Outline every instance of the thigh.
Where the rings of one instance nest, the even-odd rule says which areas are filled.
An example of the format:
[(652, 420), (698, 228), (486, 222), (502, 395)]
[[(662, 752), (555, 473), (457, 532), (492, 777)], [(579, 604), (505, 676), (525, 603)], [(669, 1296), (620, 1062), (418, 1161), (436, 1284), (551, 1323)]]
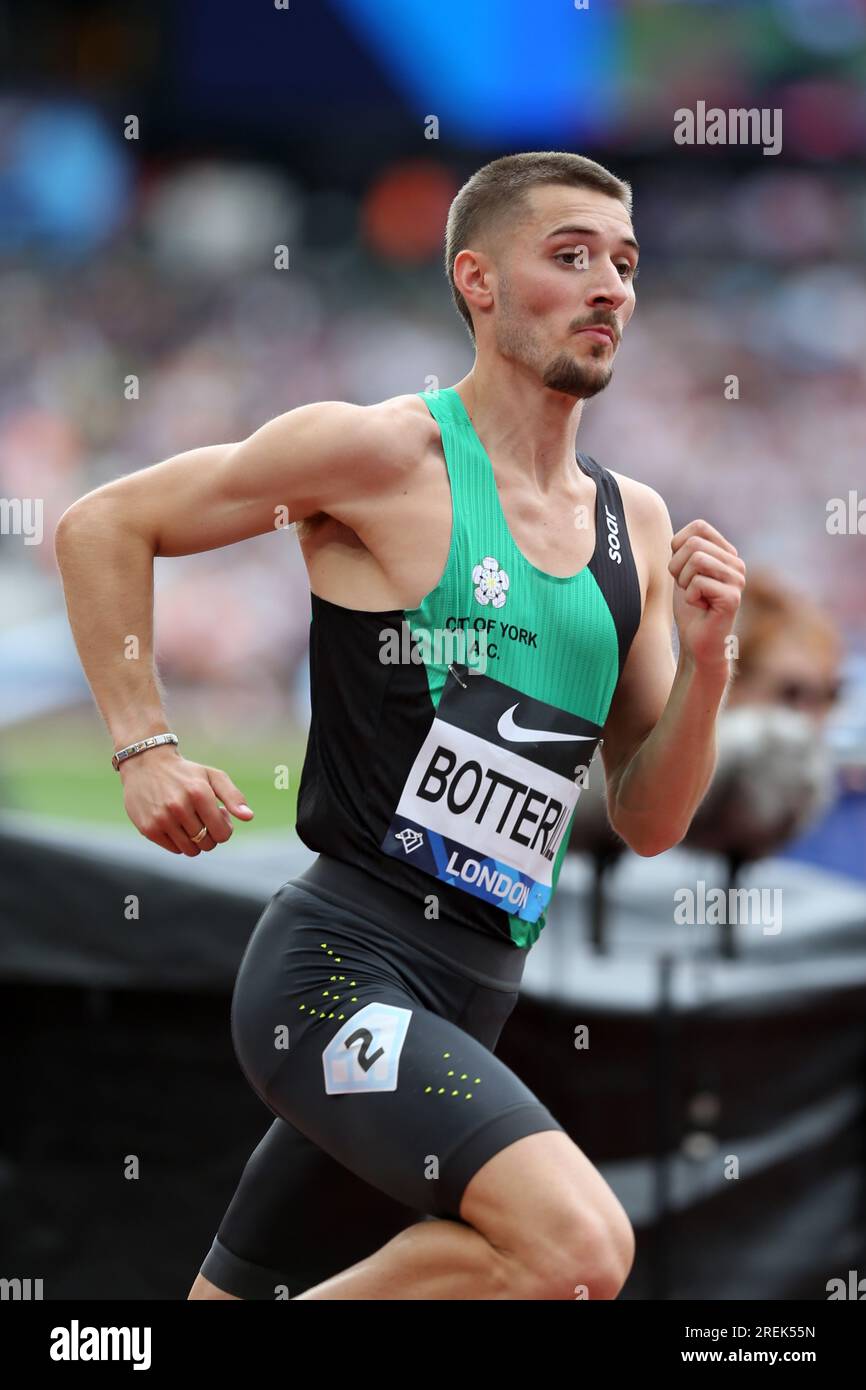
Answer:
[(455, 973), (429, 991), (435, 965), (421, 958), (413, 966), (403, 945), (388, 952), (388, 942), (332, 906), (288, 885), (274, 898), (258, 924), (239, 971), (232, 1008), (232, 1028), (237, 1055), (248, 1079), (276, 1116), (361, 1180), (397, 1203), (420, 1213), (460, 1219), (460, 1202), (468, 1181), (495, 1152), (527, 1134), (563, 1129), (529, 1088), (457, 1019), (474, 1028), (480, 1016), (477, 984)]
[(462, 1195), (473, 1174), (493, 1155), (522, 1136), (561, 1127), (531, 1091), (500, 1060), (459, 1027), (389, 990), (360, 991), (358, 1011), (341, 1027), (312, 1028), (285, 1057), (265, 1091), (268, 1104), (338, 1162), (394, 1200), (431, 1215), (459, 1218)]
[(373, 1253), (405, 1227), (419, 1219), (419, 1214), (401, 1205), (364, 1182), (282, 1119), (276, 1118), (250, 1157), (200, 1272), (221, 1289), (244, 1299), (291, 1298)]

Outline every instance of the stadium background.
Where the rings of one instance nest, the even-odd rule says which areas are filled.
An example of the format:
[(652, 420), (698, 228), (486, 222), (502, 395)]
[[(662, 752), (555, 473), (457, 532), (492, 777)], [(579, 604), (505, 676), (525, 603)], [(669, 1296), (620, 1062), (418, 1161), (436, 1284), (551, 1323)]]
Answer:
[[(158, 664), (185, 756), (226, 768), (257, 813), (222, 851), (241, 877), (222, 883), (215, 855), (170, 865), (126, 823), (109, 740), (90, 698), (67, 624), (51, 538), (62, 511), (91, 488), (188, 448), (242, 438), (271, 416), (314, 399), (369, 401), (456, 380), (472, 365), (471, 343), (451, 303), (441, 261), (445, 213), (460, 184), (488, 158), (524, 148), (586, 152), (633, 182), (642, 263), (637, 312), (618, 355), (612, 386), (586, 408), (580, 444), (606, 466), (649, 483), (665, 496), (676, 528), (703, 514), (735, 542), (744, 557), (820, 603), (845, 639), (845, 688), (826, 735), (849, 775), (845, 859), (823, 883), (822, 912), (851, 922), (852, 980), (862, 966), (865, 839), (861, 769), (866, 760), (866, 616), (862, 535), (828, 535), (827, 502), (862, 487), (866, 424), (866, 172), (866, 7), (854, 0), (699, 3), (443, 0), (435, 6), (391, 0), (291, 0), (291, 4), (46, 3), (0, 9), (7, 52), (0, 130), (0, 495), (44, 499), (41, 542), (5, 530), (0, 539), (0, 802), (4, 827), (2, 961), (8, 1084), (27, 1082), (8, 1111), (2, 1173), (13, 1266), (47, 1268), (56, 1296), (181, 1297), (237, 1178), (240, 1149), (220, 1153), (220, 1124), (192, 1072), (164, 1090), (182, 1041), (154, 1028), (153, 997), (116, 990), (119, 976), (54, 962), (57, 934), (103, 908), (97, 887), (81, 890), (69, 918), (70, 886), (91, 848), (103, 866), (129, 862), (160, 881), (161, 925), (199, 941), (200, 971), (172, 977), (209, 1042), (201, 1045), (253, 1144), (263, 1118), (234, 1070), (227, 1043), (227, 977), (256, 915), (253, 909), (295, 866), (294, 803), (306, 731), (308, 595), (296, 539), (281, 533), (208, 554), (156, 562)], [(130, 1071), (151, 1096), (148, 1133), (200, 1126), (159, 1196), (106, 1195), (113, 1167), (94, 1130), (131, 1087)], [(675, 145), (674, 112), (702, 100), (709, 106), (781, 109), (784, 148)], [(211, 892), (239, 893), (218, 967), (205, 967)], [(746, 1296), (824, 1297), (816, 1276), (790, 1290), (773, 1262)], [(198, 1142), (215, 1181), (203, 1188), (195, 1226), (179, 1234)], [(790, 863), (825, 865), (840, 832), (785, 848)], [(660, 1256), (637, 1290), (676, 1297), (677, 1280)], [(851, 1066), (862, 1062), (862, 996), (852, 995)], [(77, 1214), (96, 1209), (94, 1246), (83, 1251)], [(94, 1080), (103, 1037), (117, 1062)], [(704, 1297), (730, 1295), (704, 1267)], [(274, 765), (289, 766), (289, 791), (275, 787)], [(274, 246), (289, 247), (289, 269), (274, 269)], [(725, 399), (724, 378), (738, 376), (739, 399)], [(140, 989), (167, 983), (144, 966)], [(144, 921), (136, 959), (147, 962)], [(169, 1259), (166, 1229), (179, 1235)]]

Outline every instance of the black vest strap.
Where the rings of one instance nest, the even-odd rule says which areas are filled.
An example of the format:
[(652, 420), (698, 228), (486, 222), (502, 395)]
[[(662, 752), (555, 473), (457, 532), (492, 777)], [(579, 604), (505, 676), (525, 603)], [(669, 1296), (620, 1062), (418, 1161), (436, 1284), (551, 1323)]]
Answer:
[(619, 649), (619, 676), (622, 674), (631, 644), (640, 624), (642, 613), (640, 584), (625, 517), (625, 512), (619, 487), (614, 476), (586, 454), (577, 453), (578, 464), (596, 481), (597, 493), (595, 551), (589, 567), (610, 609), (617, 630)]

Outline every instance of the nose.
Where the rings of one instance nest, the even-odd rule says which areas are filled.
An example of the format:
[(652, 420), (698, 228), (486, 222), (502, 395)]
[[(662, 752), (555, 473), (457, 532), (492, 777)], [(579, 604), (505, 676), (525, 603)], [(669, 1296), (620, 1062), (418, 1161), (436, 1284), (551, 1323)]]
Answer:
[(623, 306), (629, 298), (630, 288), (628, 284), (623, 282), (618, 270), (611, 262), (596, 264), (596, 275), (592, 277), (592, 281), (587, 287), (586, 303), (593, 308), (607, 307), (615, 311)]

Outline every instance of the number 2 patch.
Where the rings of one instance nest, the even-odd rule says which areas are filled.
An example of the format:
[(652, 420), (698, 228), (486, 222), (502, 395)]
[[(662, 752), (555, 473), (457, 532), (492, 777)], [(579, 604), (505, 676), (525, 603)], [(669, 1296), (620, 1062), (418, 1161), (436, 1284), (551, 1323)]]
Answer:
[(399, 1062), (412, 1014), (411, 1010), (375, 1001), (362, 1008), (346, 1022), (329, 1042), (323, 1053), (325, 1089), (328, 1094), (367, 1093), (396, 1091), (398, 1083)]

